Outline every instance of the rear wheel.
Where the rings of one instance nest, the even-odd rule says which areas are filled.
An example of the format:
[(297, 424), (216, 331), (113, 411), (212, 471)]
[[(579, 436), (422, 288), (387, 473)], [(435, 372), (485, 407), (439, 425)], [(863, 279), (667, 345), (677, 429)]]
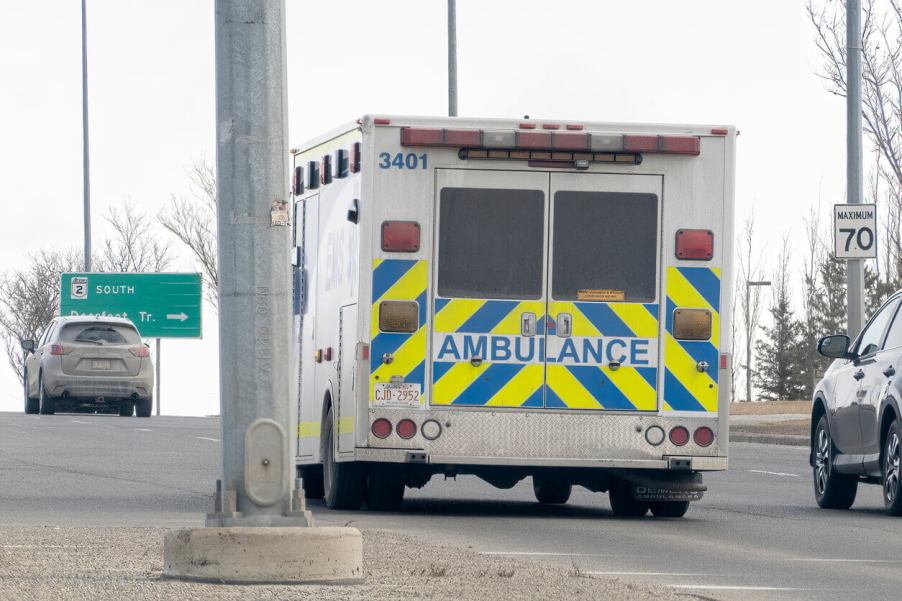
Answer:
[(130, 401), (122, 401), (119, 406), (119, 416), (124, 417), (131, 417), (134, 413), (134, 404)]
[(853, 504), (857, 492), (858, 482), (857, 476), (840, 474), (835, 471), (834, 458), (834, 450), (826, 414), (820, 418), (812, 441), (814, 453), (813, 479), (816, 502), (821, 508), (840, 509), (848, 509)]
[(533, 476), (533, 488), (535, 496), (538, 502), (544, 504), (564, 504), (568, 501), (572, 491), (572, 485), (569, 481), (549, 476)]
[(609, 492), (610, 502), (612, 510), (615, 516), (622, 517), (642, 517), (647, 513), (650, 507), (649, 503), (637, 500), (633, 498), (630, 485), (623, 483), (619, 483), (611, 488)]
[(898, 420), (894, 419), (888, 429), (884, 448), (883, 465), (883, 497), (886, 510), (889, 514), (897, 516), (902, 515), (902, 474), (900, 474), (900, 463), (902, 463), (902, 433)]
[(321, 438), (322, 444), (324, 499), (326, 505), (332, 509), (355, 510), (360, 508), (364, 500), (366, 479), (358, 463), (352, 462), (336, 462), (334, 454), (333, 416), (331, 407), (323, 423), (323, 430)]
[(26, 414), (37, 414), (39, 411), (39, 399), (30, 397), (28, 387), (28, 380), (29, 376), (26, 369), (23, 374), (24, 387), (24, 410)]
[(403, 471), (403, 465), (389, 465), (387, 466), (374, 466), (369, 476), (366, 494), (366, 503), (368, 508), (375, 511), (397, 511), (402, 505), (405, 489), (405, 481)]
[(144, 418), (148, 418), (151, 416), (152, 408), (152, 398), (148, 398), (144, 399), (139, 399), (135, 404), (136, 412), (138, 417)]
[(45, 415), (53, 415), (56, 410), (55, 400), (45, 391), (42, 375), (39, 375), (38, 385), (39, 389), (39, 413)]
[(312, 499), (322, 499), (324, 495), (323, 488), (323, 472), (321, 464), (316, 466), (307, 466), (300, 468), (299, 475), (302, 479), (305, 498)]
[(650, 508), (653, 515), (659, 518), (680, 518), (684, 516), (688, 510), (689, 506), (689, 501), (678, 501), (676, 502), (654, 502), (650, 503)]

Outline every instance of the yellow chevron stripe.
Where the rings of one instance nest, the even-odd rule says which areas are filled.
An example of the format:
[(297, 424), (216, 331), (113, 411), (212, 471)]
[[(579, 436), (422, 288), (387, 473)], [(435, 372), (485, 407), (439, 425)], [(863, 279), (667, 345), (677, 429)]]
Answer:
[(635, 333), (636, 337), (645, 338), (657, 338), (659, 330), (658, 321), (644, 306), (635, 304), (611, 303), (607, 306)]
[(381, 364), (376, 370), (371, 373), (371, 378), (375, 381), (390, 382), (392, 375), (406, 376), (425, 359), (426, 339), (426, 328), (422, 327), (408, 338), (397, 350), (393, 355), (393, 361), (389, 364)]
[(629, 401), (639, 410), (648, 411), (657, 409), (657, 396), (656, 391), (633, 367), (622, 367), (615, 371), (606, 366), (601, 366), (602, 371)]
[(444, 306), (434, 317), (434, 325), (433, 329), (437, 332), (450, 333), (455, 332), (487, 301), (479, 299), (453, 299)]
[(599, 409), (603, 408), (599, 401), (592, 396), (567, 369), (565, 365), (549, 364), (547, 368), (547, 374), (548, 384), (566, 405), (571, 409)]
[(665, 346), (665, 362), (666, 366), (682, 385), (696, 398), (706, 411), (713, 412), (717, 411), (718, 392), (717, 385), (709, 375), (698, 371), (696, 362), (669, 333), (666, 333)]
[[(371, 322), (371, 339), (376, 337), (379, 333), (378, 322), (378, 305), (384, 300), (416, 300), (427, 288), (427, 261), (419, 260), (403, 275), (378, 299), (373, 304)], [(374, 261), (382, 261), (378, 259)]]
[(508, 315), (503, 318), (491, 331), (492, 334), (506, 334), (519, 335), (521, 332), (521, 318), (523, 313), (533, 312), (539, 320), (545, 313), (545, 303), (538, 301), (522, 301), (515, 306)]
[(374, 259), (373, 261), (373, 265), (372, 267), (374, 271), (383, 261), (383, 259)]
[(530, 364), (525, 366), (498, 391), (485, 405), (490, 406), (499, 406), (516, 407), (520, 406), (528, 400), (532, 394), (544, 384), (544, 364)]
[[(677, 307), (696, 308), (707, 308), (711, 310), (713, 315), (712, 332), (712, 340), (715, 344), (719, 344), (719, 314), (675, 267), (668, 268), (667, 287), (667, 295)], [(720, 269), (714, 269), (713, 271), (719, 276)]]
[(482, 363), (478, 368), (467, 362), (459, 362), (449, 369), (438, 381), (434, 383), (431, 404), (436, 405), (449, 405), (492, 364), (486, 362)]

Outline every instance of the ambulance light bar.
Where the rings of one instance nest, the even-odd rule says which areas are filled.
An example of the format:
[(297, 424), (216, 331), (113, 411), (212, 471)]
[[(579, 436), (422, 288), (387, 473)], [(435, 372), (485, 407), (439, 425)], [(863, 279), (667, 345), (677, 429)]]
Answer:
[(700, 154), (700, 136), (616, 134), (596, 132), (586, 132), (566, 126), (568, 131), (558, 131), (559, 126), (540, 129), (525, 127), (532, 124), (521, 124), (517, 131), (497, 131), (470, 129), (415, 128), (407, 127), (401, 128), (401, 145), (411, 147), (431, 146), (469, 148), (492, 148), (530, 150), (542, 150), (599, 151), (639, 153), (680, 154), (696, 156)]
[(541, 151), (533, 151), (482, 149), (463, 148), (457, 153), (461, 160), (483, 159), (494, 160), (525, 160), (533, 163), (540, 162), (553, 164), (535, 166), (557, 166), (552, 163), (574, 163), (581, 161), (599, 163), (612, 163), (638, 165), (642, 162), (641, 154), (619, 153), (563, 152)]

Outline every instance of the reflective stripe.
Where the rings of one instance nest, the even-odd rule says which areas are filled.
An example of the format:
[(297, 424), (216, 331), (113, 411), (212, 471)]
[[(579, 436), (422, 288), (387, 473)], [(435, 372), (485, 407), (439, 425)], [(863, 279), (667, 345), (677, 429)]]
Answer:
[(320, 422), (316, 421), (307, 421), (298, 423), (298, 438), (305, 438), (316, 437), (320, 435)]

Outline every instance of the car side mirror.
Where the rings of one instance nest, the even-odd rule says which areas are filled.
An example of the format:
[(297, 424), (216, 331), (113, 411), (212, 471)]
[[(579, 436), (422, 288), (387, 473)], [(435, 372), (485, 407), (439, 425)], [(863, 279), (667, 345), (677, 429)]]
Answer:
[(855, 359), (854, 355), (848, 351), (851, 343), (850, 338), (846, 335), (833, 335), (821, 338), (818, 344), (818, 352), (822, 355), (829, 358), (848, 359)]
[(28, 352), (34, 352), (35, 348), (35, 341), (32, 339), (26, 339), (20, 341), (22, 349)]

